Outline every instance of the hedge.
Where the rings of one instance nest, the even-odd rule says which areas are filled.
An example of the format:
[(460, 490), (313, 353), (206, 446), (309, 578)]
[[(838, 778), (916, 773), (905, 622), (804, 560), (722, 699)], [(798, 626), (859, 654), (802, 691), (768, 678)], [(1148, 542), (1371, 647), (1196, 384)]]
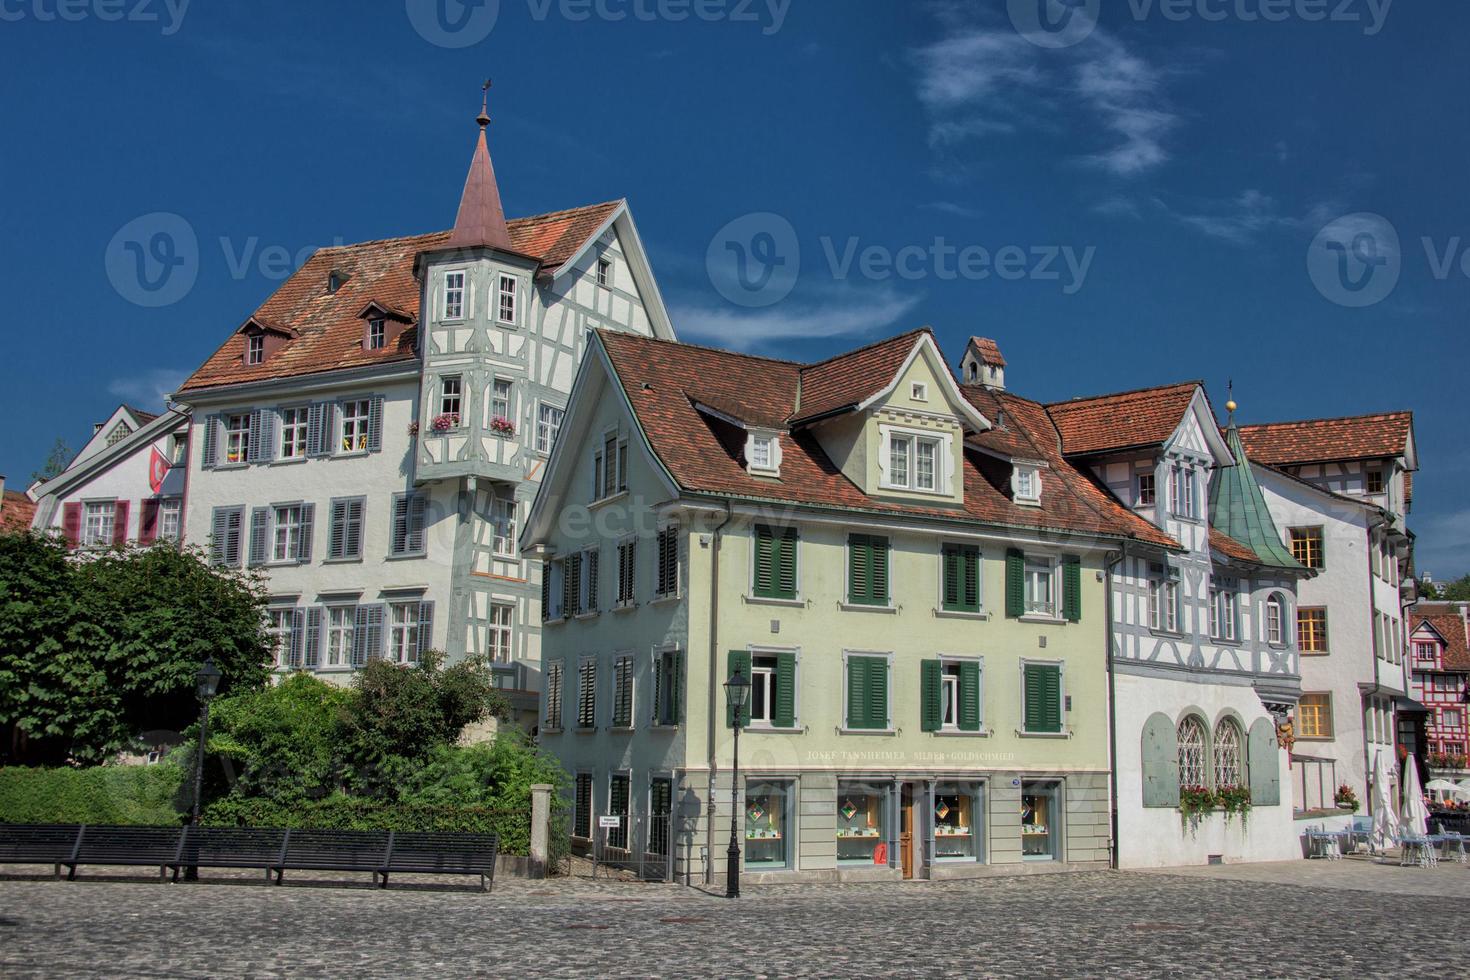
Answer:
[(56, 823), (178, 825), (184, 817), (176, 806), (185, 774), (180, 767), (167, 763), (147, 766), (103, 766), (79, 769), (66, 767), (52, 768), (0, 767), (0, 823)]
[[(201, 815), (202, 824), (216, 826), (282, 827), (329, 830), (387, 830), (429, 832), (498, 833), (500, 853), (524, 856), (529, 854), (530, 808), (502, 809), (468, 806), (376, 802), (343, 796), (331, 796), (320, 799), (286, 804), (262, 798), (226, 798), (209, 805)], [(554, 810), (551, 815), (550, 848), (553, 865), (569, 851), (565, 813)]]

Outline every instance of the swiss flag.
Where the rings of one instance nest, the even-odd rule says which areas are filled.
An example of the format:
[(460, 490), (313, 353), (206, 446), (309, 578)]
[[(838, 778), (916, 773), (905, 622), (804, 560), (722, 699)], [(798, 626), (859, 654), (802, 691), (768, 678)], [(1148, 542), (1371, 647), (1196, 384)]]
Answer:
[(149, 466), (149, 481), (152, 492), (156, 494), (161, 492), (163, 483), (170, 467), (168, 461), (157, 449), (152, 448)]

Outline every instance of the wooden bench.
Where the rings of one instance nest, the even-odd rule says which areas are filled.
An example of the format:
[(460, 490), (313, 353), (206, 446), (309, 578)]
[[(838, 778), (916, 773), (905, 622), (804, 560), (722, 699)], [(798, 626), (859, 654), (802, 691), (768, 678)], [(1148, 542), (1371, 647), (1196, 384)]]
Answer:
[(63, 864), (75, 859), (78, 840), (82, 827), (78, 825), (52, 825), (0, 824), (0, 864), (49, 864), (53, 866), (55, 877), (60, 878)]
[(285, 859), (288, 830), (232, 827), (190, 826), (185, 827), (184, 840), (172, 880), (177, 881), (182, 868), (194, 867), (231, 868), (263, 870), (268, 881), (273, 869), (280, 867)]
[(482, 891), (491, 891), (498, 852), (498, 836), (493, 834), (394, 832), (390, 836), (388, 860), (380, 872), (380, 887), (387, 888), (389, 873), (454, 874), (479, 875)]
[(181, 827), (84, 825), (79, 830), (76, 846), (70, 858), (60, 863), (68, 867), (68, 880), (75, 880), (77, 868), (82, 865), (98, 865), (158, 867), (161, 881), (167, 877), (168, 869), (177, 865), (184, 834)]

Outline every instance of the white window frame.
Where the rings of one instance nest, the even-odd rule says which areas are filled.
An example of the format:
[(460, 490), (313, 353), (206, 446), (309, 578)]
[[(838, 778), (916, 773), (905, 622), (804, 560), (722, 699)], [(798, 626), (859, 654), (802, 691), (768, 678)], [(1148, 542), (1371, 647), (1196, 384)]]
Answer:
[[(388, 639), (387, 658), (392, 662), (403, 665), (418, 663), (418, 645), (420, 601), (415, 599), (390, 601), (388, 605)], [(405, 618), (401, 623), (398, 619), (400, 612), (405, 612)]]
[(517, 557), (517, 544), (516, 540), (517, 528), (518, 506), (516, 499), (498, 496), (492, 499), (492, 523), (493, 527), (492, 552), (497, 557), (513, 559)]
[(105, 501), (86, 501), (83, 506), (83, 523), (80, 543), (82, 547), (94, 547), (103, 548), (112, 546), (115, 529), (117, 507), (115, 499)]
[(1226, 642), (1236, 642), (1238, 637), (1238, 593), (1235, 588), (1223, 585), (1216, 585), (1210, 589), (1209, 623), (1210, 637), (1215, 640)]
[[(513, 644), (514, 630), (515, 603), (492, 601), (490, 605), (490, 615), (488, 620), (487, 633), (488, 650), (493, 663), (512, 663), (514, 658)], [(502, 648), (505, 654), (503, 658), (499, 655)], [(500, 622), (501, 613), (504, 617), (504, 622)]]
[[(356, 604), (330, 604), (325, 605), (323, 628), (326, 633), (322, 663), (326, 669), (346, 669), (352, 666), (353, 647), (356, 612)], [(334, 643), (338, 644), (334, 652)]]
[(295, 609), (290, 606), (269, 606), (266, 611), (267, 622), (266, 633), (271, 638), (272, 666), (276, 669), (287, 669), (290, 664), (290, 648), (292, 640), (291, 634), (294, 621)]
[[(565, 419), (565, 409), (549, 403), (541, 402), (537, 406), (535, 444), (536, 451), (541, 454), (549, 456), (553, 449), (561, 427)], [(547, 411), (554, 412), (556, 416), (554, 425), (544, 416)]]
[(272, 504), (269, 511), (270, 564), (298, 564), (301, 551), (303, 507), (302, 503)]
[(263, 363), (265, 359), (265, 338), (263, 333), (247, 335), (247, 346), (246, 365), (258, 365)]
[[(492, 418), (505, 418), (509, 420), (513, 419), (514, 382), (510, 379), (496, 377), (492, 379), (490, 386), (490, 406)], [(501, 398), (499, 392), (502, 385), (504, 386), (504, 399)], [(499, 410), (502, 405), (504, 410)]]
[(369, 320), (368, 327), (368, 341), (367, 346), (369, 350), (385, 349), (386, 345), (386, 320), (380, 316)]
[[(1023, 577), (1023, 600), (1024, 616), (1051, 619), (1058, 619), (1063, 608), (1060, 587), (1060, 561), (1054, 557), (1035, 555), (1028, 553), (1024, 556)], [(1048, 608), (1033, 607), (1033, 583), (1039, 579), (1035, 575), (1044, 564), (1048, 582), (1050, 599)]]
[[(1266, 598), (1264, 621), (1265, 637), (1267, 643), (1276, 647), (1281, 647), (1287, 645), (1287, 604), (1278, 593), (1273, 593)], [(1275, 610), (1275, 621), (1273, 626), (1273, 610)]]
[[(929, 430), (880, 425), (879, 484), (880, 489), (939, 496), (951, 494), (954, 479), (951, 434)], [(922, 487), (918, 485), (918, 452), (920, 442), (934, 443), (934, 487)], [(904, 443), (903, 474), (895, 472), (895, 446)]]
[(1155, 472), (1141, 472), (1136, 475), (1135, 484), (1135, 506), (1142, 507), (1149, 507), (1156, 506), (1157, 500), (1157, 476)]
[(928, 402), (929, 398), (929, 391), (927, 382), (917, 381), (911, 383), (910, 397), (912, 401), (921, 402)]
[[(463, 269), (455, 269), (445, 271), (441, 293), (441, 320), (448, 322), (460, 322), (470, 318), (470, 294), (467, 271)], [(452, 297), (457, 300), (458, 309), (451, 313)]]
[(248, 464), (250, 456), (250, 412), (226, 414), (221, 421), (223, 429), (223, 466), (242, 466)]
[(757, 475), (779, 477), (783, 456), (783, 451), (779, 433), (770, 430), (748, 429), (745, 451), (748, 472)]
[[(1030, 658), (1021, 658), (1018, 667), (1019, 715), (1021, 723), (1017, 730), (1018, 734), (1034, 737), (1038, 736), (1058, 738), (1071, 736), (1071, 728), (1069, 722), (1068, 684), (1066, 660), (1062, 659)], [(1025, 728), (1026, 716), (1025, 708), (1026, 698), (1025, 678), (1027, 665), (1048, 666), (1056, 666), (1058, 674), (1058, 697), (1060, 721), (1060, 732), (1031, 731)]]
[(608, 289), (612, 288), (613, 269), (611, 260), (605, 257), (598, 257), (596, 265), (596, 279), (598, 286)]
[(463, 407), (463, 397), (464, 391), (463, 376), (459, 374), (441, 376), (439, 382), (439, 399), (440, 403), (438, 415), (453, 415), (457, 418), (456, 427), (463, 423), (464, 419)]
[(348, 455), (368, 452), (369, 441), (369, 424), (372, 399), (346, 399), (339, 403), (337, 415), (339, 416), (337, 445), (337, 455)]
[(171, 541), (176, 543), (181, 541), (182, 527), (183, 501), (182, 497), (166, 497), (160, 499), (157, 520), (157, 536), (159, 540)]
[(283, 407), (277, 411), (281, 436), (277, 451), (277, 461), (293, 461), (305, 459), (308, 442), (308, 431), (309, 407), (304, 405)]
[(1174, 634), (1180, 634), (1181, 608), (1180, 577), (1176, 570), (1168, 566), (1151, 566), (1150, 572), (1148, 609), (1149, 627), (1153, 631)]
[[(757, 659), (774, 660), (774, 653), (756, 650), (751, 650), (751, 674), (750, 711), (746, 727), (755, 728), (774, 728), (774, 701), (776, 678), (778, 667), (774, 664), (766, 666), (757, 666)], [(755, 689), (759, 679), (760, 685), (764, 688), (765, 708), (765, 717), (758, 717), (755, 713), (756, 694)]]
[(501, 325), (514, 326), (518, 324), (519, 302), (519, 283), (515, 276), (502, 273), (497, 276), (497, 283), (496, 322)]
[(1013, 463), (1012, 486), (1014, 499), (1017, 503), (1034, 505), (1039, 504), (1042, 492), (1042, 480), (1039, 467), (1033, 464)]

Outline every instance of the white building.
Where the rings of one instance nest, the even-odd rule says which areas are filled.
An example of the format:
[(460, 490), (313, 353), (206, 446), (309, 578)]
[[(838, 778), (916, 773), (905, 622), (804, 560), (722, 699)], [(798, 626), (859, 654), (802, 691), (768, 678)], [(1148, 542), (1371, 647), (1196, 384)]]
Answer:
[(1294, 556), (1318, 574), (1301, 585), (1297, 622), (1303, 691), (1295, 718), (1292, 780), (1297, 809), (1332, 808), (1336, 786), (1349, 785), (1365, 808), (1372, 797), (1368, 783), (1377, 751), (1394, 752), (1400, 714), (1420, 713), (1423, 707), (1409, 699), (1404, 606), (1413, 596), (1413, 580), (1407, 575), (1412, 543), (1405, 523), (1412, 498), (1412, 474), (1418, 467), (1411, 412), (1249, 426), (1239, 433), (1258, 474), (1273, 519)]
[(453, 231), (322, 249), (274, 293), (183, 385), (175, 399), (192, 413), (184, 529), (187, 542), (207, 546), (220, 565), (257, 568), (267, 576), (279, 666), (343, 677), (374, 656), (410, 663), (432, 648), (450, 656), (485, 655), (501, 666), (506, 689), (533, 691), (539, 662), (540, 570), (516, 550), (516, 529), (542, 475), (589, 330), (607, 328), (672, 339), (672, 330), (626, 202), (620, 201), (506, 221), (486, 143), (485, 114)]

